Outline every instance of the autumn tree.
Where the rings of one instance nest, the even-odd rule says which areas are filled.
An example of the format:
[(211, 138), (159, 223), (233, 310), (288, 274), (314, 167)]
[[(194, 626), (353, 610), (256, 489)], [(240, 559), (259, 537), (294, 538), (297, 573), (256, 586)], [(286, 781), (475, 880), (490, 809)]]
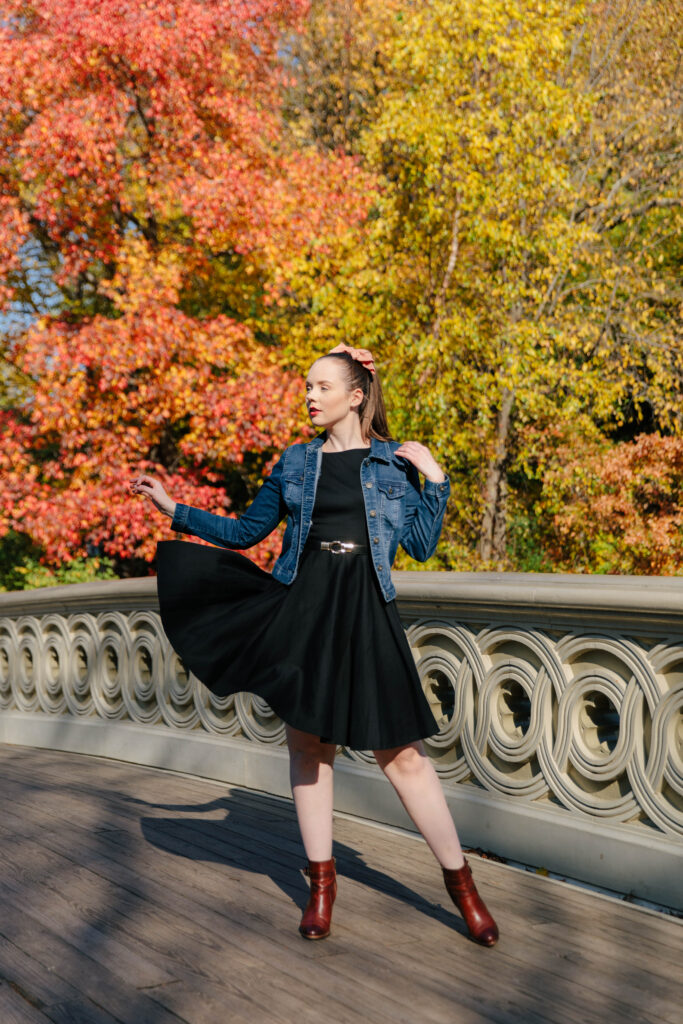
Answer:
[[(461, 567), (510, 566), (510, 520), (525, 514), (550, 515), (541, 502), (543, 470), (559, 437), (571, 432), (580, 459), (581, 447), (624, 427), (638, 405), (649, 402), (661, 429), (679, 430), (682, 352), (675, 342), (680, 314), (680, 121), (680, 82), (676, 75), (676, 7), (668, 3), (465, 2), (457, 5), (437, 0), (427, 5), (404, 4), (382, 46), (382, 65), (388, 77), (357, 146), (379, 182), (368, 221), (341, 241), (337, 251), (320, 262), (302, 265), (288, 297), (293, 311), (291, 345), (305, 351), (332, 336), (376, 348), (390, 374), (388, 390), (395, 432), (427, 441), (450, 470), (456, 485), (445, 534), (448, 564)], [(312, 328), (304, 311), (312, 306), (319, 314)]]
[[(386, 60), (392, 72), (379, 111), (362, 136), (362, 155), (381, 181), (363, 239), (350, 238), (333, 276), (322, 271), (313, 285), (340, 333), (379, 349), (390, 370), (394, 430), (426, 439), (456, 478), (454, 529), (468, 534), (462, 554), (480, 534), (482, 561), (505, 549), (504, 470), (513, 403), (528, 403), (537, 415), (551, 406), (575, 345), (561, 324), (549, 324), (544, 299), (559, 267), (571, 258), (578, 230), (567, 224), (566, 207), (572, 195), (566, 143), (585, 113), (570, 82), (562, 78), (571, 36), (580, 23), (581, 11), (561, 3), (521, 5), (515, 17), (505, 2), (452, 4), (437, 1), (428, 5), (404, 4)], [(307, 268), (302, 268), (300, 287), (305, 293)]]
[[(276, 322), (280, 290), (292, 259), (321, 248), (365, 214), (366, 198), (357, 163), (346, 156), (293, 145), (282, 133), (282, 92), (288, 76), (278, 53), (281, 38), (298, 27), (307, 7), (303, 0), (247, 0), (239, 4), (193, 0), (106, 0), (94, 6), (86, 0), (7, 0), (0, 5), (0, 294), (4, 310), (20, 310), (26, 320), (5, 346), (8, 385), (0, 427), (0, 529), (29, 535), (53, 565), (91, 552), (116, 556), (121, 572), (144, 571), (165, 528), (142, 501), (131, 501), (126, 484), (133, 472), (157, 473), (174, 498), (220, 511), (231, 505), (238, 510), (251, 496), (284, 443), (306, 432), (299, 378), (262, 325), (269, 316)], [(279, 545), (276, 536), (265, 542), (256, 557), (265, 565)]]
[(596, 242), (585, 245), (554, 285), (560, 303), (571, 302), (577, 313), (590, 309), (591, 330), (586, 332), (585, 351), (604, 360), (617, 391), (617, 405), (603, 423), (606, 430), (616, 429), (619, 437), (632, 437), (643, 427), (683, 435), (683, 351), (679, 343), (683, 330), (683, 132), (681, 117), (682, 90), (680, 46), (683, 22), (680, 6), (671, 0), (603, 0), (590, 6), (588, 19), (573, 48), (572, 59), (580, 71), (579, 87), (594, 97), (590, 116), (572, 146), (572, 173), (578, 197), (570, 212), (575, 223), (589, 226)]
[(397, 23), (403, 16), (404, 0), (311, 0), (302, 26), (289, 34), (283, 47), (283, 58), (291, 74), (283, 111), (288, 128), (299, 142), (315, 144), (329, 150), (353, 153), (358, 151), (362, 134), (381, 105), (382, 93), (391, 81), (390, 57), (392, 41)]
[(566, 571), (585, 571), (608, 573), (683, 575), (683, 438), (642, 433), (636, 441), (613, 444), (602, 442), (586, 448), (580, 461), (559, 446), (544, 478), (544, 547), (555, 566)]

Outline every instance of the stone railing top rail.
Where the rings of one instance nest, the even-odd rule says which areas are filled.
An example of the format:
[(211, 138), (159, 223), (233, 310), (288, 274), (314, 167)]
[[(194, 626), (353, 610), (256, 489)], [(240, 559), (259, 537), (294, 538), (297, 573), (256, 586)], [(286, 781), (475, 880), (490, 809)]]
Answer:
[[(497, 613), (537, 622), (585, 622), (593, 625), (610, 622), (683, 628), (683, 577), (607, 576), (567, 574), (421, 571), (394, 571), (392, 575), (397, 588), (397, 599), (403, 613), (445, 610), (473, 617), (479, 614), (497, 617)], [(55, 613), (70, 614), (79, 610), (132, 610), (157, 606), (156, 578), (152, 576), (118, 580), (108, 580), (41, 588), (32, 590), (0, 593), (0, 616)]]
[(592, 626), (609, 623), (618, 626), (635, 625), (683, 629), (683, 577), (662, 577), (567, 574), (483, 572), (413, 572), (395, 573), (398, 597), (403, 612), (424, 611), (426, 604), (472, 619), (479, 613), (488, 617), (533, 621), (537, 623), (581, 623)]

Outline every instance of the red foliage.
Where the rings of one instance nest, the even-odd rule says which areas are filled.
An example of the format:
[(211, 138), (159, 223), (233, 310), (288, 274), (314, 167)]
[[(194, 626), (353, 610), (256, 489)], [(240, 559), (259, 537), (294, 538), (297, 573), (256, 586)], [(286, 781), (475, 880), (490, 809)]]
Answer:
[(683, 574), (683, 439), (656, 435), (641, 435), (632, 443), (622, 443), (578, 461), (575, 457), (561, 468), (549, 473), (545, 481), (545, 489), (556, 496), (554, 556), (560, 565), (570, 569), (583, 568), (589, 571), (661, 575)]
[[(149, 558), (168, 525), (145, 500), (127, 494), (128, 479), (142, 470), (159, 476), (174, 499), (218, 510), (226, 507), (223, 472), (238, 468), (253, 491), (255, 468), (245, 453), (260, 457), (264, 470), (293, 435), (303, 432), (303, 387), (272, 346), (257, 343), (250, 327), (256, 310), (274, 302), (292, 256), (308, 245), (321, 246), (367, 213), (368, 185), (352, 158), (288, 150), (280, 129), (280, 93), (284, 78), (276, 50), (283, 31), (297, 26), (307, 6), (304, 0), (147, 0), (36, 0), (0, 2), (0, 159), (5, 170), (0, 180), (0, 304), (13, 300), (22, 281), (24, 241), (40, 254), (40, 273), (62, 292), (61, 310), (38, 319), (12, 349), (16, 367), (34, 382), (30, 400), (1, 418), (0, 536), (11, 527), (29, 533), (55, 563), (85, 554), (89, 542), (108, 554)], [(280, 546), (273, 536), (252, 553), (264, 565)]]

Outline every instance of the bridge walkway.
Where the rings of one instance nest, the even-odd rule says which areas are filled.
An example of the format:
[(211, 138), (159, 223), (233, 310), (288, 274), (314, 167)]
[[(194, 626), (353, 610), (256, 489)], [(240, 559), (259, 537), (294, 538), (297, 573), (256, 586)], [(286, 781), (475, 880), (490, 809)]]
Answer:
[(334, 824), (339, 880), (332, 935), (321, 943), (304, 941), (296, 931), (308, 886), (300, 870), (304, 857), (291, 802), (183, 775), (101, 758), (7, 745), (0, 747), (0, 1024), (320, 1024), (321, 1018), (339, 1024), (605, 1024), (681, 1024), (683, 960), (683, 920), (470, 854), (477, 885), (499, 923), (502, 938), (492, 950), (473, 944), (444, 889), (439, 868), (420, 837), (338, 815)]

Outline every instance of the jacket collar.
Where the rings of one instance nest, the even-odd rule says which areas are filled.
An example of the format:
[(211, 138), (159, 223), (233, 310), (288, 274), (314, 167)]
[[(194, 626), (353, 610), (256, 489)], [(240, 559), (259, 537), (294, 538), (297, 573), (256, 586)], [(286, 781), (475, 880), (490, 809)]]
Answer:
[[(392, 454), (389, 442), (383, 441), (371, 436), (370, 458), (389, 463), (391, 462)], [(307, 447), (314, 450), (322, 446), (327, 437), (326, 431), (324, 431), (308, 442)]]

